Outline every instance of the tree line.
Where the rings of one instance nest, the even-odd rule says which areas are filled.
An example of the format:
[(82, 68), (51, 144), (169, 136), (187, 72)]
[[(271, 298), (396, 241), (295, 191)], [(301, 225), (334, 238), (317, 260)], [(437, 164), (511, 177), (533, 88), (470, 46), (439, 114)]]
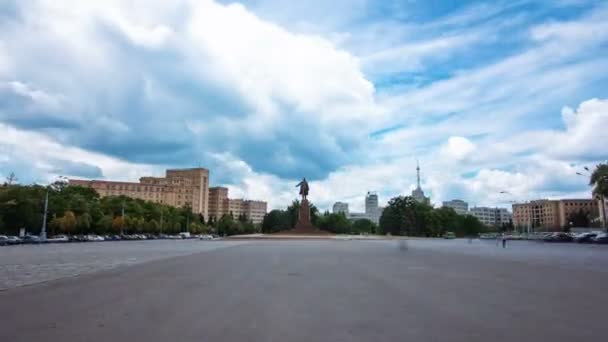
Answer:
[(409, 196), (400, 196), (392, 199), (388, 202), (388, 206), (384, 209), (380, 218), (379, 229), (382, 234), (435, 237), (440, 236), (449, 231), (454, 233), (459, 236), (474, 236), (485, 231), (488, 228), (474, 216), (457, 214), (452, 208), (443, 207), (439, 208), (434, 208), (427, 204), (418, 202), (413, 198)]
[(48, 191), (47, 233), (51, 235), (60, 234), (132, 234), (136, 233), (167, 234), (176, 234), (180, 232), (189, 232), (195, 234), (209, 234), (214, 233), (224, 235), (245, 234), (259, 232), (259, 228), (252, 223), (243, 215), (235, 218), (231, 213), (216, 220), (212, 218), (206, 223), (202, 215), (194, 214), (189, 206), (178, 208), (148, 201), (121, 196), (100, 197), (96, 191), (90, 188), (77, 186), (69, 186), (65, 183), (57, 182), (49, 186), (8, 184), (0, 186), (0, 234), (14, 235), (18, 233), (20, 228), (25, 228), (28, 233), (39, 234), (42, 227), (45, 197)]
[[(440, 208), (436, 209), (429, 205), (419, 202), (408, 196), (399, 196), (390, 200), (387, 207), (383, 211), (378, 225), (367, 219), (349, 220), (344, 213), (333, 213), (325, 212), (321, 215), (315, 205), (311, 204), (311, 223), (321, 229), (337, 234), (383, 234), (418, 236), (440, 236), (449, 230), (459, 236), (472, 236), (483, 232), (487, 229), (476, 217), (469, 215), (460, 215), (450, 208)], [(272, 210), (264, 218), (261, 229), (263, 233), (274, 233), (291, 229), (296, 225), (300, 204), (299, 200), (295, 200), (284, 210)]]
[[(322, 215), (314, 204), (310, 203), (311, 217), (311, 223), (315, 226), (323, 230), (338, 234), (376, 233), (377, 227), (373, 222), (367, 219), (360, 219), (353, 222), (346, 217), (343, 213), (330, 213), (326, 211)], [(295, 200), (284, 210), (273, 210), (266, 214), (262, 223), (261, 232), (268, 234), (288, 230), (294, 228), (297, 221), (300, 205), (300, 200)]]

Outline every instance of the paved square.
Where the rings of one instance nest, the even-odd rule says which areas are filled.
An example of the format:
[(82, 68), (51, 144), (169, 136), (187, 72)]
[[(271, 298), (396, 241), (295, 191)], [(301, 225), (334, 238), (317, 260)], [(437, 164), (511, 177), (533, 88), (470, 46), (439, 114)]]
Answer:
[[(404, 245), (396, 241), (253, 241), (231, 246), (219, 241), (218, 246), (229, 248), (204, 247), (217, 242), (196, 242), (182, 246), (183, 254), (168, 253), (143, 263), (0, 291), (0, 341), (398, 341), (603, 341), (608, 333), (605, 317), (607, 311), (608, 253), (606, 246), (569, 244), (555, 245), (527, 242), (513, 242), (505, 250), (488, 241), (411, 240)], [(172, 241), (139, 242), (131, 252), (144, 254), (147, 248), (158, 251), (164, 243), (180, 243)], [(122, 242), (111, 247), (118, 259), (129, 257), (129, 243)], [(97, 251), (98, 258), (106, 261), (107, 255)], [(7, 255), (7, 249), (0, 249), (0, 257)], [(69, 256), (80, 260), (77, 252)]]

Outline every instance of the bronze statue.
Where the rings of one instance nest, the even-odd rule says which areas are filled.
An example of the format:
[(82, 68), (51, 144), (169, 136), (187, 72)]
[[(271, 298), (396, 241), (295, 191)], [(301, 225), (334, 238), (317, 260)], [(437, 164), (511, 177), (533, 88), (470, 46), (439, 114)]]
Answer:
[(299, 194), (302, 195), (302, 199), (305, 201), (309, 191), (309, 187), (308, 182), (307, 183), (305, 176), (302, 181), (296, 185), (296, 187), (300, 187)]

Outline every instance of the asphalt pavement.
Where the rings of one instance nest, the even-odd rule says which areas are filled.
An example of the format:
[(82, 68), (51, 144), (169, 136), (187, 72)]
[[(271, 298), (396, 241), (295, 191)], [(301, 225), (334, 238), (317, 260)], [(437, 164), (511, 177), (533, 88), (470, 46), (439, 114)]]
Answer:
[[(505, 250), (487, 242), (441, 241), (325, 241), (256, 241), (161, 259), (9, 289), (0, 292), (0, 341), (359, 341), (603, 341), (608, 335), (608, 326), (605, 322), (608, 309), (608, 272), (605, 266), (608, 259), (608, 249), (603, 246), (552, 246), (515, 243)], [(538, 248), (563, 252), (538, 253)]]

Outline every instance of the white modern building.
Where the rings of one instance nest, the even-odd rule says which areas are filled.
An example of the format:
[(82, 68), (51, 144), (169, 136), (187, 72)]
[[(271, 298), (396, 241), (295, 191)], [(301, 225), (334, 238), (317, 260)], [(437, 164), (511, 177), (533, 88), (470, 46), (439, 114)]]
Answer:
[(347, 215), (348, 215), (349, 211), (349, 207), (348, 203), (342, 202), (335, 202), (333, 206), (332, 212), (335, 214), (338, 213), (343, 213)]
[(452, 208), (455, 212), (461, 215), (465, 215), (468, 214), (468, 203), (462, 200), (458, 199), (456, 199), (449, 201), (445, 201), (442, 203), (442, 207)]
[[(384, 209), (378, 206), (378, 197), (377, 193), (373, 192), (368, 192), (365, 199), (365, 213), (359, 213), (355, 212), (349, 213), (348, 210), (345, 212), (348, 219), (354, 221), (360, 219), (368, 219), (378, 225), (383, 210)], [(338, 202), (333, 206), (334, 213), (336, 213), (336, 204), (340, 203), (342, 202)], [(346, 205), (347, 209), (348, 207), (347, 203)]]
[(472, 207), (468, 213), (478, 218), (480, 222), (488, 226), (500, 226), (503, 224), (509, 223), (512, 219), (512, 214), (504, 208), (477, 207), (476, 207)]

